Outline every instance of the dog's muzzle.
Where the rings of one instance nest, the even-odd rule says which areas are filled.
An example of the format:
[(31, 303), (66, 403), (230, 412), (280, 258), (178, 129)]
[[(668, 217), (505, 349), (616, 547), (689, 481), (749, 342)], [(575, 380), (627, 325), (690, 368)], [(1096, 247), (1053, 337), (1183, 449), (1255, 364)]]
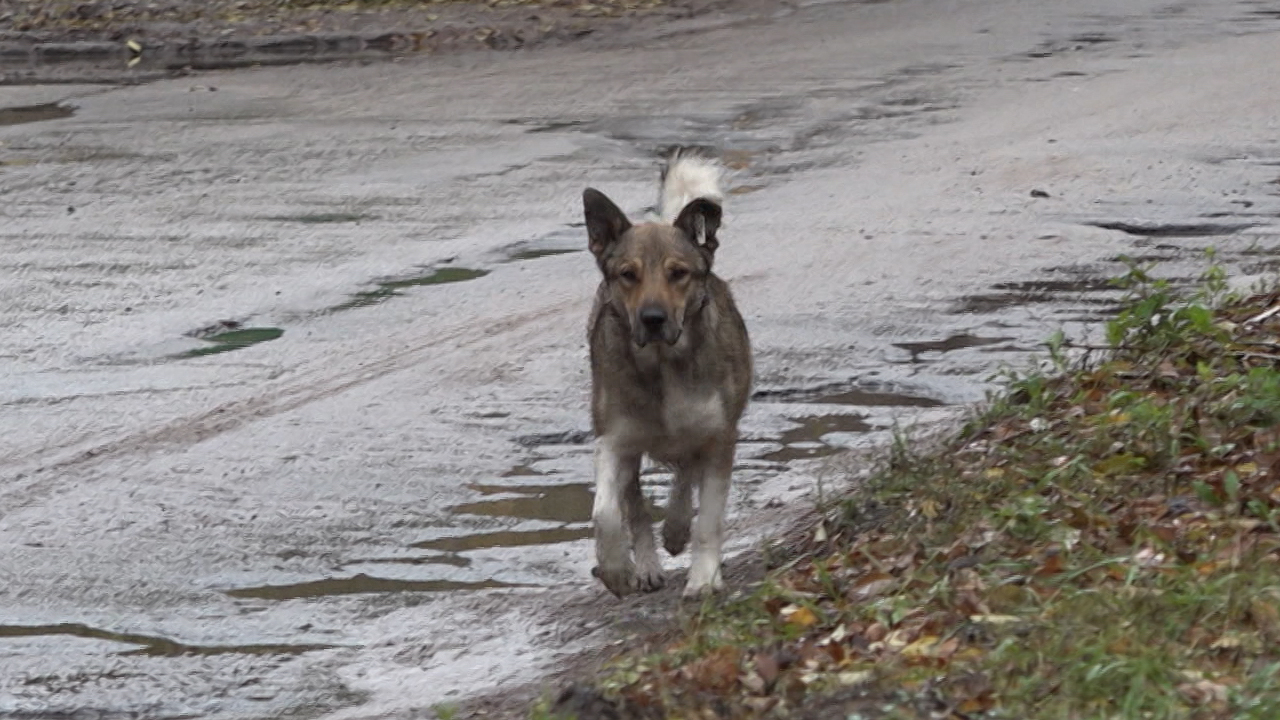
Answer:
[(678, 341), (681, 334), (681, 328), (663, 307), (649, 306), (640, 309), (637, 313), (633, 327), (633, 338), (638, 347), (643, 347), (652, 342), (661, 340), (669, 345), (673, 345)]

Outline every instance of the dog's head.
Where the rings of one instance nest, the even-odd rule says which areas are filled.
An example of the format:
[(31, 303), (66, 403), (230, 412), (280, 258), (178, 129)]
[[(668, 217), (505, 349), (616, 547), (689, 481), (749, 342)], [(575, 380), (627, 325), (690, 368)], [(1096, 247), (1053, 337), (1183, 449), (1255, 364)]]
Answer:
[(609, 289), (610, 300), (629, 324), (633, 341), (640, 348), (658, 339), (672, 346), (680, 339), (687, 318), (698, 311), (706, 301), (706, 283), (718, 243), (716, 235), (723, 214), (719, 205), (707, 199), (696, 199), (684, 207), (672, 225), (657, 223), (632, 224), (618, 207), (599, 191), (588, 189), (584, 192), (584, 209), (590, 249), (596, 258)]

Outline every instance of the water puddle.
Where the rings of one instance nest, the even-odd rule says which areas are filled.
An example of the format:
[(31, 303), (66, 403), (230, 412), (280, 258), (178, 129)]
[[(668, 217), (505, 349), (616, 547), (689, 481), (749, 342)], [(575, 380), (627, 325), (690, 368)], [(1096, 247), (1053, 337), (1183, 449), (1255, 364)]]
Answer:
[(846, 391), (833, 393), (820, 396), (804, 402), (815, 404), (844, 405), (850, 406), (873, 407), (914, 407), (927, 408), (944, 407), (946, 403), (932, 398), (893, 392), (884, 392), (859, 389), (854, 389)]
[(490, 579), (478, 581), (430, 580), (406, 580), (375, 577), (362, 573), (346, 578), (335, 578), (284, 585), (267, 585), (229, 590), (224, 592), (231, 597), (276, 600), (304, 599), (353, 594), (415, 592), (438, 592), (525, 587), (524, 585), (507, 583)]
[(544, 249), (531, 249), (521, 250), (514, 252), (508, 256), (507, 262), (515, 262), (531, 260), (546, 257), (580, 252), (582, 248), (546, 248)]
[(504, 472), (499, 476), (504, 478), (534, 476), (544, 476), (552, 473), (542, 472), (532, 467), (531, 462), (536, 462), (536, 460), (531, 460), (513, 466)]
[(69, 117), (73, 115), (75, 111), (72, 107), (56, 103), (48, 103), (46, 104), (0, 108), (0, 126), (8, 126)]
[(591, 527), (558, 527), (548, 529), (521, 531), (502, 531), (446, 537), (423, 541), (412, 544), (416, 548), (456, 553), (477, 550), (546, 545), (582, 540), (592, 536)]
[(338, 212), (334, 213), (307, 213), (294, 215), (270, 216), (264, 219), (279, 222), (294, 222), (306, 224), (326, 224), (359, 222), (363, 220), (376, 219), (372, 216), (366, 214)]
[(752, 401), (769, 402), (782, 402), (870, 407), (913, 407), (930, 408), (947, 406), (945, 402), (932, 398), (893, 391), (862, 387), (855, 382), (842, 382), (824, 385), (812, 388), (785, 388), (756, 391), (752, 396)]
[[(460, 554), (469, 551), (557, 544), (591, 538), (590, 522), (594, 497), (590, 483), (569, 483), (560, 485), (498, 485), (476, 484), (468, 486), (482, 495), (504, 495), (508, 497), (480, 500), (449, 507), (452, 514), (558, 523), (556, 527), (528, 530), (503, 530), (444, 537), (414, 543), (413, 548)], [(649, 510), (656, 519), (661, 519), (662, 511), (649, 502)], [(526, 466), (516, 466), (523, 472), (509, 474), (528, 474)]]
[(482, 277), (488, 274), (487, 270), (458, 267), (433, 268), (430, 272), (421, 275), (379, 283), (376, 289), (355, 293), (350, 300), (330, 308), (330, 312), (335, 312), (378, 305), (390, 298), (402, 295), (402, 290), (413, 287), (437, 285), (468, 281)]
[[(964, 296), (948, 311), (952, 314), (988, 314), (1014, 307), (1055, 302), (1070, 305), (1115, 305), (1117, 298), (1115, 294), (1120, 290), (1107, 278), (1074, 278), (1066, 280), (1041, 280), (997, 283), (991, 286), (993, 293), (982, 293)], [(1089, 294), (1100, 294), (1094, 298)]]
[(997, 290), (1017, 292), (1038, 292), (1071, 293), (1096, 292), (1117, 290), (1117, 286), (1108, 278), (1079, 278), (1068, 280), (1042, 280), (995, 283), (991, 288)]
[(822, 438), (830, 433), (864, 433), (877, 429), (865, 421), (864, 416), (839, 414), (790, 418), (800, 425), (784, 432), (778, 437), (778, 441), (784, 445), (782, 449), (762, 455), (759, 459), (767, 461), (785, 463), (795, 460), (820, 458), (844, 452), (846, 448), (824, 442)]
[(423, 557), (392, 557), (358, 558), (343, 563), (342, 568), (359, 565), (376, 564), (427, 565), (446, 565), (459, 568), (465, 568), (470, 567), (472, 563), (471, 559), (455, 554), (446, 554)]
[(496, 485), (470, 485), (469, 487), (483, 495), (512, 494), (517, 496), (461, 504), (448, 508), (454, 515), (474, 515), (548, 521), (566, 524), (587, 522), (591, 519), (593, 496), (590, 483), (570, 483), (559, 485), (516, 486)]
[(572, 430), (560, 432), (524, 435), (514, 438), (515, 443), (528, 448), (552, 445), (580, 445), (587, 444), (593, 436), (589, 431), (581, 430)]
[(271, 327), (254, 327), (244, 328), (236, 326), (238, 328), (199, 337), (211, 345), (205, 347), (192, 349), (176, 356), (181, 359), (208, 356), (241, 349), (279, 338), (285, 333), (283, 329)]
[(921, 362), (920, 355), (934, 352), (943, 354), (957, 350), (988, 346), (1013, 341), (1014, 337), (982, 337), (963, 333), (950, 336), (940, 341), (932, 341), (893, 343), (893, 346), (907, 351), (911, 356), (910, 363), (916, 363)]
[(1182, 238), (1223, 236), (1233, 234), (1257, 226), (1252, 223), (1135, 223), (1120, 221), (1099, 221), (1086, 224), (1102, 229), (1119, 231), (1131, 235), (1150, 238), (1155, 237)]
[(63, 635), (107, 641), (140, 646), (139, 648), (118, 653), (122, 655), (141, 655), (171, 657), (186, 655), (203, 655), (242, 654), (261, 655), (298, 654), (319, 650), (332, 649), (339, 646), (320, 644), (256, 644), (234, 645), (192, 645), (156, 636), (108, 631), (78, 623), (60, 623), (55, 625), (25, 626), (0, 625), (0, 639)]

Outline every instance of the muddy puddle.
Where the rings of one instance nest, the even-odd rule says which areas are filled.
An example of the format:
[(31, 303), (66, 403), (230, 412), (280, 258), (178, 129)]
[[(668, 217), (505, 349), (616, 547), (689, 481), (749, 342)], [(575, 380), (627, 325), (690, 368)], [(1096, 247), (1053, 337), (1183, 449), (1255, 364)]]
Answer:
[(1231, 235), (1256, 226), (1254, 223), (1143, 223), (1120, 221), (1097, 221), (1086, 224), (1102, 229), (1118, 231), (1131, 235), (1147, 238), (1180, 238), (1213, 237)]
[(353, 223), (367, 220), (376, 219), (375, 216), (359, 213), (337, 212), (326, 212), (324, 213), (305, 213), (293, 215), (270, 216), (263, 219), (278, 222), (292, 222), (306, 224), (320, 224)]
[(867, 423), (864, 416), (851, 414), (833, 414), (789, 418), (800, 425), (783, 432), (776, 440), (784, 445), (782, 449), (759, 456), (761, 460), (781, 463), (825, 457), (845, 451), (844, 447), (824, 441), (825, 437), (835, 433), (850, 433), (859, 434), (881, 429)]
[(547, 248), (545, 249), (528, 249), (515, 252), (509, 256), (508, 262), (514, 262), (532, 260), (541, 258), (578, 252), (581, 249), (559, 248)]
[(928, 341), (893, 343), (892, 346), (906, 351), (910, 354), (910, 363), (917, 363), (922, 362), (921, 356), (931, 354), (943, 354), (959, 350), (986, 347), (1004, 344), (1016, 340), (1010, 336), (997, 337), (983, 337), (965, 333), (952, 335), (940, 341)]
[(905, 407), (928, 408), (944, 407), (947, 403), (936, 399), (874, 386), (864, 386), (855, 381), (832, 383), (811, 388), (790, 388), (758, 390), (752, 396), (752, 402), (773, 402), (878, 407)]
[(1090, 307), (1103, 314), (1117, 308), (1121, 291), (1110, 279), (1091, 277), (1074, 277), (1066, 279), (1036, 280), (998, 283), (991, 286), (991, 292), (961, 296), (949, 310), (950, 314), (989, 314), (1015, 307), (1039, 304), (1057, 304), (1067, 311), (1078, 311), (1081, 306)]
[(175, 356), (179, 358), (193, 358), (219, 354), (238, 350), (269, 341), (277, 339), (284, 334), (284, 329), (273, 327), (235, 327), (237, 328), (206, 335), (198, 335), (199, 339), (208, 342), (208, 346), (190, 350)]
[(588, 527), (559, 527), (539, 530), (506, 530), (440, 538), (413, 543), (415, 548), (457, 553), (469, 551), (557, 544), (590, 538), (593, 531)]
[[(763, 98), (715, 113), (617, 115), (606, 117), (520, 117), (506, 122), (525, 127), (529, 133), (563, 132), (595, 135), (632, 146), (641, 153), (664, 159), (677, 149), (718, 157), (732, 171), (752, 170), (750, 175), (789, 174), (821, 165), (831, 159), (798, 162), (775, 162), (792, 153), (840, 147), (851, 137), (903, 137), (905, 125), (941, 123), (939, 114), (957, 107), (952, 99), (925, 93), (924, 89), (907, 90), (898, 86), (919, 74), (933, 74), (933, 69), (918, 73), (912, 67), (899, 70), (893, 82), (859, 83), (812, 88), (800, 95), (779, 95)], [(763, 188), (759, 182), (739, 182), (729, 193), (746, 194)]]
[(470, 515), (513, 518), (525, 520), (539, 520), (566, 524), (588, 522), (591, 517), (593, 493), (588, 483), (569, 483), (560, 485), (509, 486), (505, 485), (470, 485), (471, 489), (483, 495), (516, 495), (511, 497), (477, 501), (453, 506), (448, 510), (455, 515)]
[(212, 655), (235, 654), (266, 655), (293, 655), (320, 650), (332, 649), (338, 646), (321, 644), (254, 644), (232, 645), (200, 645), (188, 644), (157, 636), (110, 631), (78, 623), (61, 623), (50, 625), (23, 626), (19, 625), (0, 625), (0, 639), (15, 638), (59, 636), (69, 636), (139, 646), (133, 649), (121, 651), (119, 655), (142, 655), (172, 657), (187, 655)]
[(423, 274), (379, 283), (375, 289), (356, 293), (348, 301), (329, 308), (330, 313), (378, 305), (393, 297), (403, 295), (403, 290), (416, 287), (449, 284), (477, 279), (489, 274), (488, 270), (459, 267), (440, 267), (431, 269)]
[(232, 597), (279, 601), (299, 599), (309, 599), (343, 595), (377, 593), (473, 591), (477, 590), (524, 587), (523, 585), (507, 583), (490, 579), (475, 581), (464, 581), (437, 579), (427, 580), (408, 580), (377, 577), (361, 573), (346, 578), (333, 578), (289, 584), (255, 586), (228, 590), (224, 593)]
[(508, 263), (528, 261), (543, 258), (586, 251), (586, 236), (585, 225), (581, 223), (572, 223), (536, 238), (511, 244), (498, 250), (499, 262)]
[(8, 126), (71, 117), (75, 111), (72, 107), (57, 103), (49, 103), (36, 105), (0, 108), (0, 126)]
[[(474, 565), (467, 552), (555, 544), (585, 539), (592, 533), (589, 527), (593, 497), (590, 485), (583, 483), (528, 485), (471, 484), (467, 487), (482, 498), (448, 507), (448, 513), (465, 525), (469, 519), (491, 519), (512, 521), (524, 525), (535, 523), (555, 524), (550, 527), (491, 530), (447, 536), (412, 543), (408, 548), (439, 553), (427, 556), (359, 558), (343, 563), (344, 567), (359, 565), (442, 566), (465, 569)], [(449, 578), (404, 579), (380, 577), (361, 572), (348, 576), (295, 583), (237, 588), (225, 591), (228, 596), (277, 601), (372, 593), (435, 593), (531, 587), (527, 584), (505, 582), (491, 578), (464, 580)], [(529, 474), (527, 468), (515, 475)]]

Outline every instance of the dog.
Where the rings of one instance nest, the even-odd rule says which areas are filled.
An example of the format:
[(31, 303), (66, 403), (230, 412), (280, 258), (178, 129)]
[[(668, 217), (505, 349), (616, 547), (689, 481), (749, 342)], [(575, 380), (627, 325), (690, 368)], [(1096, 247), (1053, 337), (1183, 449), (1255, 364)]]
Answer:
[[(659, 590), (666, 583), (655, 545), (652, 520), (646, 508), (638, 479), (643, 454), (675, 471), (662, 533), (665, 550), (675, 557), (693, 539), (692, 560), (683, 596), (699, 597), (722, 589), (721, 563), (724, 517), (739, 423), (751, 391), (753, 362), (746, 325), (734, 302), (729, 286), (712, 272), (722, 217), (721, 166), (709, 159), (675, 153), (661, 175), (658, 219), (635, 224), (604, 194), (590, 187), (582, 194), (589, 247), (602, 274), (588, 326), (592, 388), (592, 422), (596, 441), (593, 519), (597, 564), (592, 572), (615, 596)], [(694, 523), (693, 491), (698, 490), (698, 514)]]

